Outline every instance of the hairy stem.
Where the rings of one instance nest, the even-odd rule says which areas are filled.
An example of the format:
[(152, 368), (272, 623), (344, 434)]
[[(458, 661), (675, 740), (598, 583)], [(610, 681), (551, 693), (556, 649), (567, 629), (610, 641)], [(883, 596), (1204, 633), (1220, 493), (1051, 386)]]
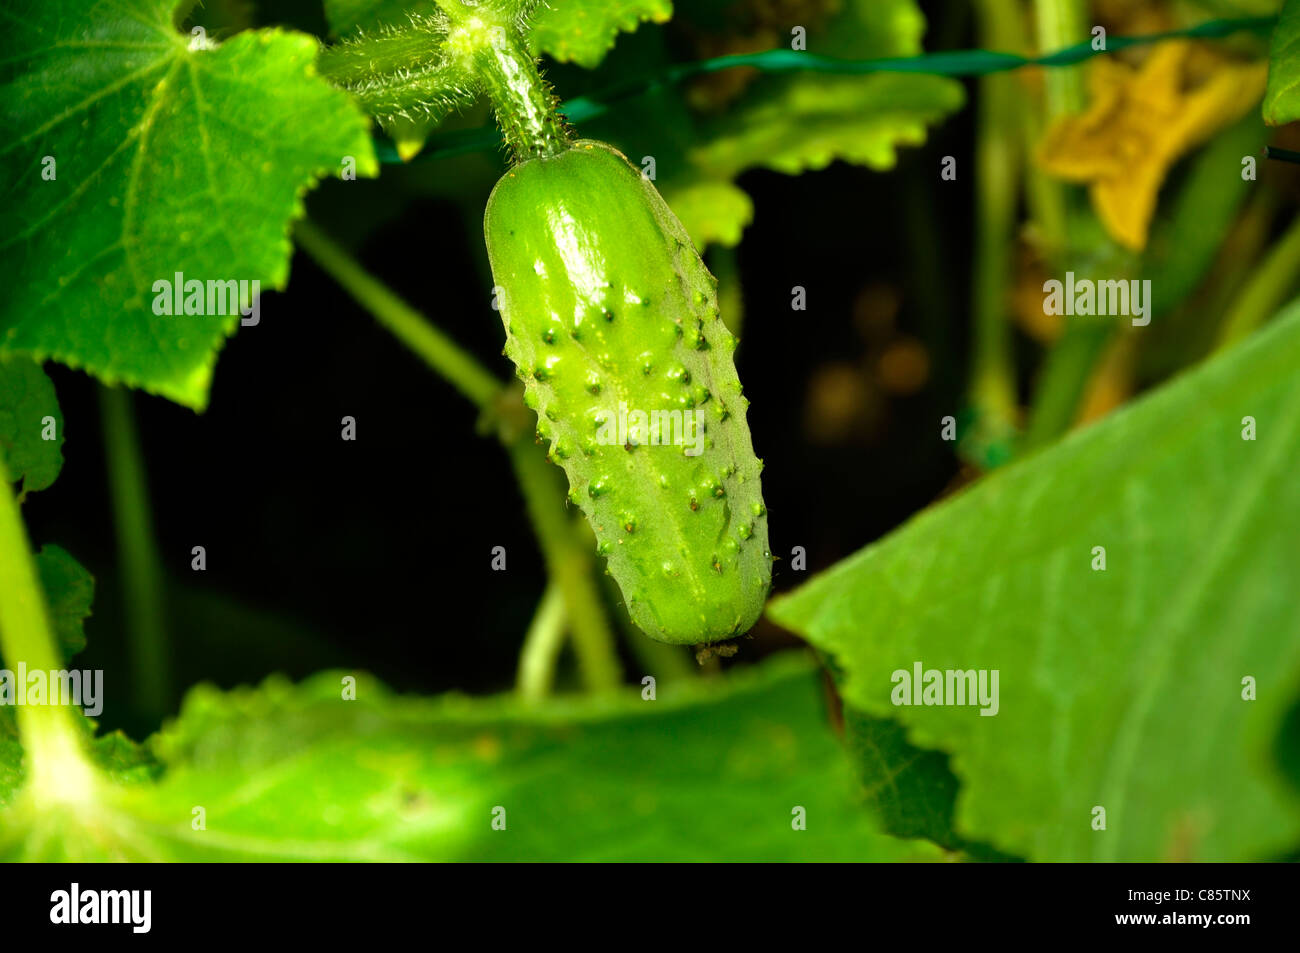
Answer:
[(557, 154), (567, 148), (571, 137), (558, 111), (558, 99), (542, 78), (522, 33), (512, 20), (499, 21), (469, 15), (452, 25), (448, 39), (449, 50), (462, 61), (471, 61), (492, 103), (498, 125), (516, 163)]
[(166, 633), (162, 572), (153, 529), (142, 453), (131, 407), (132, 394), (124, 388), (100, 388), (102, 422), (112, 510), (116, 532), (130, 663), (136, 686), (136, 701), (143, 713), (158, 718), (168, 710), (171, 698), (169, 654)]
[[(0, 649), (7, 667), (16, 671), (21, 663), (28, 671), (54, 672), (64, 667), (50, 623), (49, 612), (18, 505), (3, 460), (0, 460), (0, 593)], [(38, 804), (91, 800), (95, 773), (82, 748), (81, 733), (70, 708), (64, 705), (28, 704), (17, 707), (16, 717), (24, 753), (27, 789)]]

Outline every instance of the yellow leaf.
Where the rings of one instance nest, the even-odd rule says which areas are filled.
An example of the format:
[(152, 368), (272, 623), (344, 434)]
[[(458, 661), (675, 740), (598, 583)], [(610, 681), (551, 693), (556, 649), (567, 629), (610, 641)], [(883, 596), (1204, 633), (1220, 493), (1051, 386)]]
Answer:
[(1189, 55), (1194, 48), (1188, 40), (1173, 40), (1157, 44), (1138, 69), (1108, 58), (1093, 60), (1089, 74), (1090, 106), (1083, 114), (1060, 118), (1045, 134), (1038, 151), (1039, 164), (1050, 174), (1067, 181), (1089, 184), (1092, 205), (1106, 231), (1118, 242), (1133, 250), (1144, 249), (1159, 190), (1172, 164), (1221, 128), (1240, 118), (1262, 95), (1268, 70), (1265, 62), (1244, 64), (1222, 59), (1203, 81), (1189, 87)]

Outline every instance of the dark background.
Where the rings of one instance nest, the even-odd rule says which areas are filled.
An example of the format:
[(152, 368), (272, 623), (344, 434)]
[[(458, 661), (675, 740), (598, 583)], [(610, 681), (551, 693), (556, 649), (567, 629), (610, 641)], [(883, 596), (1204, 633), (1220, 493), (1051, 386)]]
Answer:
[[(263, 296), (261, 325), (240, 330), (220, 354), (209, 409), (200, 415), (143, 393), (134, 395), (159, 549), (167, 575), (168, 628), (177, 693), (200, 679), (230, 686), (282, 671), (296, 678), (332, 665), (369, 669), (399, 690), (490, 692), (510, 688), (522, 638), (545, 582), (542, 564), (511, 469), (499, 444), (475, 434), (476, 410), (376, 323), (303, 253), (297, 253), (287, 291)], [(970, 105), (936, 130), (925, 148), (903, 150), (897, 170), (883, 174), (841, 164), (796, 177), (755, 170), (740, 180), (755, 202), (755, 219), (736, 253), (745, 308), (738, 368), (752, 403), (748, 419), (764, 473), (778, 591), (786, 590), (901, 523), (952, 485), (960, 466), (950, 446), (936, 439), (942, 415), (960, 413), (965, 384), (972, 194), (970, 176), (939, 182), (941, 156), (972, 154)], [(308, 199), (308, 214), (389, 285), (506, 380), (511, 377), (482, 242), (481, 209), (506, 159), (493, 152), (386, 168), (381, 181), (325, 182)], [(65, 465), (57, 483), (24, 505), (35, 544), (60, 543), (96, 576), (96, 596), (80, 666), (104, 669), (108, 685), (130, 683), (96, 382), (81, 373), (49, 365), (66, 419)], [(881, 378), (880, 357), (903, 341), (925, 349), (930, 367), (919, 387), (900, 388)], [(763, 620), (733, 665), (794, 641)], [(149, 714), (110, 704), (100, 723), (141, 733), (158, 724)], [(975, 45), (963, 22), (938, 23), (931, 10), (931, 48)], [(562, 97), (578, 94), (591, 79), (572, 68), (549, 73)], [(509, 571), (490, 571), (491, 548), (506, 546)], [(792, 546), (808, 550), (808, 572), (789, 570)], [(207, 572), (189, 569), (194, 545), (207, 547)], [(358, 440), (340, 440), (342, 416), (356, 417)], [(790, 310), (793, 285), (807, 288), (807, 311)], [(637, 156), (636, 142), (614, 142)]]

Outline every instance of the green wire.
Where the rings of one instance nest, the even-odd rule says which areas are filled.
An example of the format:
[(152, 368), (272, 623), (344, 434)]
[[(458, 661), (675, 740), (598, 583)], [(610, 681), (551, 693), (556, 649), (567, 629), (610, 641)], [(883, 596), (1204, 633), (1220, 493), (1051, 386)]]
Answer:
[[(753, 67), (765, 73), (784, 73), (808, 71), (841, 74), (908, 73), (957, 77), (975, 77), (1032, 66), (1056, 67), (1076, 64), (1092, 57), (1174, 38), (1222, 38), (1241, 31), (1268, 32), (1275, 25), (1277, 17), (1251, 17), (1213, 20), (1180, 30), (1134, 36), (1107, 37), (1104, 50), (1095, 50), (1090, 39), (1038, 57), (982, 50), (944, 51), (910, 57), (843, 60), (787, 49), (723, 56), (689, 63), (672, 65), (656, 73), (609, 87), (598, 93), (569, 100), (559, 108), (570, 122), (583, 123), (606, 112), (614, 103), (700, 75), (738, 67)], [(424, 160), (444, 158), (492, 148), (501, 144), (500, 135), (493, 126), (432, 135), (418, 158)], [(381, 162), (402, 163), (391, 141), (378, 138), (375, 144)]]

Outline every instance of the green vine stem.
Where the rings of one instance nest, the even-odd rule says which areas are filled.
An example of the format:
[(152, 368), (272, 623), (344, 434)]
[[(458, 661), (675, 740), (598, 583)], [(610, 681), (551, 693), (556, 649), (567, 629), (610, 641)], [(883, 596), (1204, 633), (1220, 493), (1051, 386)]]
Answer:
[(556, 582), (552, 581), (547, 584), (525, 637), (518, 664), (516, 691), (526, 701), (536, 701), (547, 696), (551, 691), (559, 655), (563, 646), (565, 630), (565, 610), (563, 594)]
[(614, 641), (595, 581), (595, 559), (593, 551), (578, 534), (580, 528), (564, 510), (565, 491), (560, 470), (549, 463), (538, 446), (527, 437), (512, 440), (507, 447), (550, 577), (564, 594), (572, 641), (584, 683), (590, 691), (601, 692), (616, 689), (622, 682), (621, 668), (614, 646)]
[[(1070, 266), (1069, 256), (1080, 221), (1088, 219), (1092, 214), (1083, 201), (1083, 190), (1076, 186), (1069, 186), (1043, 171), (1035, 159), (1035, 151), (1045, 132), (1060, 118), (1082, 112), (1087, 104), (1082, 68), (1076, 59), (1064, 57), (1062, 62), (1045, 72), (1044, 109), (1024, 115), (1026, 200), (1033, 213), (1039, 241), (1050, 265), (1056, 270), (1067, 270)], [(1082, 0), (1034, 0), (1034, 15), (1039, 48), (1064, 53), (1072, 49), (1095, 53), (1091, 46), (1091, 36), (1086, 23), (1086, 8)], [(1108, 40), (1108, 50), (1124, 48), (1144, 38), (1137, 37), (1115, 37)]]
[(1114, 327), (1090, 323), (1071, 324), (1049, 351), (1042, 371), (1028, 426), (1020, 448), (1022, 454), (1044, 447), (1071, 428), (1078, 414), (1081, 399), (1094, 368), (1115, 332)]
[[(983, 466), (995, 466), (1009, 459), (1016, 430), (1017, 401), (1008, 300), (1017, 205), (1017, 179), (1020, 157), (1020, 127), (1014, 78), (1004, 75), (983, 77), (976, 138), (976, 233), (972, 301), (974, 328), (973, 360), (970, 398), (975, 416), (975, 434), (966, 449)], [(1013, 0), (984, 0), (980, 5), (982, 41), (1000, 50), (1019, 42), (1019, 10)]]
[[(1086, 9), (1083, 0), (1035, 0), (1033, 5), (1039, 48), (1045, 51), (1065, 50), (1088, 43), (1090, 34), (1086, 21)], [(1076, 65), (1067, 65), (1050, 70), (1046, 76), (1047, 118), (1051, 120), (1080, 112), (1084, 106), (1084, 88), (1081, 68)]]
[[(29, 670), (51, 672), (64, 668), (53, 634), (49, 613), (18, 505), (3, 460), (0, 460), (0, 590), (4, 595), (0, 602), (0, 651), (8, 667), (16, 670), (21, 662)], [(91, 801), (94, 797), (96, 771), (86, 758), (80, 732), (71, 708), (63, 705), (32, 704), (17, 706), (16, 716), (26, 765), (26, 791), (38, 805)]]
[(1300, 268), (1300, 217), (1299, 216), (1273, 245), (1264, 261), (1251, 275), (1247, 284), (1238, 294), (1224, 320), (1216, 344), (1216, 350), (1232, 345), (1256, 329), (1275, 313), (1295, 286)]
[(353, 258), (309, 221), (302, 219), (294, 225), (294, 237), (297, 244), (383, 326), (438, 374), (481, 410), (486, 410), (502, 389), (500, 381), (449, 337), (367, 271)]
[(489, 418), (495, 418), (497, 433), (509, 453), (551, 579), (562, 591), (574, 647), (587, 688), (600, 692), (619, 685), (621, 678), (614, 642), (593, 578), (594, 556), (578, 533), (579, 525), (564, 511), (565, 490), (560, 479), (560, 471), (547, 463), (544, 452), (532, 439), (532, 428), (518, 418), (528, 412), (519, 401), (516, 408), (502, 395), (508, 392), (501, 382), (468, 353), (373, 276), (324, 233), (305, 220), (296, 224), (294, 234), (300, 247), (382, 325), (438, 374), (446, 379)]
[[(1018, 450), (1022, 455), (1043, 447), (1067, 431), (1075, 421), (1084, 391), (1097, 363), (1111, 339), (1113, 329), (1092, 324), (1070, 325), (1048, 352), (1034, 392), (1029, 418)], [(1066, 186), (1042, 173), (1031, 160), (1028, 198), (1037, 215), (1048, 263), (1055, 272), (1074, 269), (1082, 222), (1092, 219), (1080, 188)], [(1033, 0), (1038, 46), (1043, 50), (1090, 50), (1091, 37), (1084, 0)], [(1028, 148), (1035, 148), (1037, 137), (1058, 119), (1084, 111), (1086, 100), (1082, 69), (1077, 65), (1061, 65), (1046, 73), (1046, 107)], [(1121, 49), (1138, 37), (1108, 40), (1107, 51)], [(1067, 58), (1064, 63), (1077, 64), (1078, 60)]]
[(152, 718), (159, 718), (170, 708), (171, 692), (169, 649), (166, 633), (163, 574), (151, 518), (148, 489), (140, 443), (131, 407), (132, 395), (126, 388), (100, 388), (102, 424), (111, 503), (117, 538), (129, 656), (136, 683), (135, 697), (140, 710)]

